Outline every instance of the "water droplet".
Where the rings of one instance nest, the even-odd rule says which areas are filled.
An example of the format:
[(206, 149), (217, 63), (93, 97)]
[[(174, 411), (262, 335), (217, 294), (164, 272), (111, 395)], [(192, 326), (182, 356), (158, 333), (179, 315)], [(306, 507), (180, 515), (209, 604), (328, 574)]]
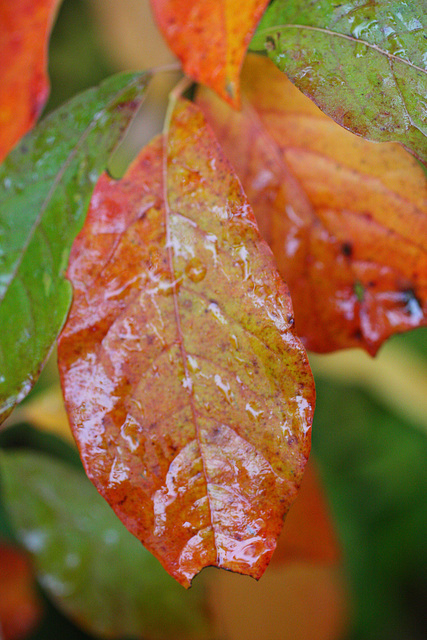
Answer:
[(182, 277), (177, 278), (176, 280), (172, 281), (168, 275), (164, 274), (161, 275), (156, 284), (157, 290), (161, 295), (167, 296), (172, 295), (178, 291), (182, 282)]
[(79, 555), (75, 553), (68, 553), (65, 557), (65, 563), (68, 568), (75, 568), (80, 565), (81, 560), (80, 559)]
[(220, 308), (217, 303), (213, 302), (212, 302), (208, 305), (208, 309), (215, 317), (221, 324), (225, 325), (227, 324), (227, 320), (226, 319), (223, 315)]
[(188, 354), (187, 358), (189, 371), (196, 373), (200, 371), (200, 367), (195, 357)]
[(47, 532), (39, 529), (37, 529), (23, 533), (23, 540), (26, 547), (30, 552), (34, 553), (38, 553), (42, 552), (45, 548), (48, 539)]
[(407, 313), (411, 316), (411, 318), (415, 324), (421, 322), (424, 316), (422, 308), (420, 302), (411, 288), (403, 293)]
[(228, 382), (227, 381), (223, 381), (220, 375), (216, 374), (215, 373), (214, 379), (216, 386), (220, 389), (228, 403), (232, 403), (234, 399), (234, 395)]
[(237, 254), (239, 258), (235, 264), (241, 267), (242, 276), (244, 281), (248, 280), (252, 275), (250, 267), (249, 253), (245, 246), (239, 246), (237, 249)]
[(352, 35), (356, 38), (361, 38), (364, 34), (366, 38), (365, 32), (369, 30), (372, 27), (378, 24), (378, 20), (370, 20), (366, 21), (363, 21), (353, 25), (352, 30)]
[(104, 542), (108, 545), (112, 545), (117, 543), (119, 539), (119, 534), (116, 530), (112, 529), (108, 529), (104, 532), (103, 536)]
[(231, 334), (230, 337), (230, 341), (234, 349), (238, 350), (239, 349), (239, 345), (237, 337), (233, 334)]
[(396, 33), (393, 33), (388, 36), (387, 41), (387, 49), (391, 54), (401, 56), (399, 57), (406, 56), (406, 49), (402, 41), (401, 41)]
[(131, 452), (135, 452), (139, 446), (139, 441), (137, 435), (138, 425), (134, 418), (128, 415), (126, 422), (122, 426), (120, 432), (121, 436), (126, 442)]
[(193, 387), (193, 382), (191, 378), (188, 374), (186, 374), (183, 379), (182, 384), (183, 388), (185, 388), (191, 395)]
[(200, 261), (196, 256), (190, 260), (187, 264), (185, 270), (186, 275), (195, 283), (199, 282), (205, 278), (206, 273), (207, 269), (205, 264)]
[(366, 56), (369, 50), (367, 46), (361, 42), (355, 44), (353, 51), (354, 55), (356, 58), (360, 58)]
[(247, 402), (245, 408), (246, 412), (252, 417), (256, 419), (257, 419), (258, 422), (262, 417), (264, 413), (264, 411), (254, 402)]

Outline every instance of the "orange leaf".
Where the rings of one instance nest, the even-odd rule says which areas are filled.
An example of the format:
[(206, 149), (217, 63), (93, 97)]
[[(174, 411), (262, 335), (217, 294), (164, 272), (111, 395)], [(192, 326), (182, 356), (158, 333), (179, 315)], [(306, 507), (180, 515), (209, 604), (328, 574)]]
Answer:
[(151, 0), (152, 8), (157, 22), (170, 47), (182, 62), (184, 71), (196, 81), (206, 84), (232, 105), (239, 106), (240, 102), (239, 77), (242, 64), (249, 43), (257, 25), (268, 3), (268, 0), (192, 0)]
[(39, 621), (42, 613), (41, 605), (37, 596), (30, 564), (25, 555), (17, 549), (0, 541), (0, 636), (6, 640), (20, 640), (26, 637), (32, 631)]
[(47, 99), (48, 94), (47, 63), (48, 40), (51, 28), (60, 0), (0, 0), (0, 57), (1, 61), (0, 76), (0, 162), (27, 131), (31, 128), (38, 117)]
[(218, 136), (238, 175), (252, 205), (263, 235), (269, 243), (278, 262), (279, 270), (289, 285), (295, 310), (297, 330), (309, 350), (324, 352), (346, 347), (362, 346), (373, 355), (385, 339), (392, 335), (427, 323), (427, 183), (422, 167), (397, 144), (367, 142), (339, 127), (298, 91), (268, 59), (250, 55), (242, 77), (244, 104), (242, 113), (234, 112), (205, 89), (199, 93), (198, 102)]
[(286, 518), (285, 525), (278, 541), (277, 547), (273, 557), (272, 564), (286, 563), (298, 561), (333, 564), (338, 562), (341, 555), (337, 539), (315, 465), (311, 458), (306, 468), (298, 496), (292, 508)]
[(177, 580), (186, 586), (204, 566), (213, 565), (260, 577), (273, 551), (284, 515), (295, 496), (309, 452), (315, 390), (306, 355), (294, 332), (289, 292), (276, 271), (270, 250), (260, 236), (251, 210), (237, 180), (197, 107), (181, 99), (174, 111), (167, 134), (149, 144), (119, 183), (104, 175), (96, 187), (86, 224), (74, 246), (68, 273), (74, 288), (74, 304), (59, 343), (60, 375), (72, 426), (88, 475), (131, 532), (137, 536)]

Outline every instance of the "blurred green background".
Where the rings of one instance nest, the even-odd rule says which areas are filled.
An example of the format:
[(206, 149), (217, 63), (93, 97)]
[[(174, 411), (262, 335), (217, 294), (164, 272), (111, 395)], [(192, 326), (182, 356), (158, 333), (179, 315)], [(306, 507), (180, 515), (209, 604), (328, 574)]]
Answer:
[[(244, 578), (207, 570), (195, 581), (210, 594), (205, 599), (215, 622), (212, 631), (202, 632), (202, 638), (220, 640), (250, 640), (254, 638), (288, 640), (424, 640), (427, 636), (427, 410), (427, 330), (421, 329), (394, 338), (382, 348), (375, 362), (357, 351), (310, 357), (316, 378), (317, 405), (313, 430), (313, 455), (318, 465), (342, 549), (342, 563), (331, 571), (320, 568), (297, 574), (291, 567), (270, 568), (258, 585)], [(51, 40), (50, 69), (52, 88), (48, 111), (80, 91), (99, 82), (104, 77), (124, 68), (142, 68), (166, 63), (172, 59), (151, 22), (148, 5), (144, 0), (64, 0)], [(47, 453), (81, 473), (80, 461), (62, 425), (63, 437), (35, 428), (24, 408), (47, 389), (57, 390), (58, 380), (53, 359), (32, 393), (0, 435), (0, 448), (10, 450), (17, 447)], [(139, 147), (161, 128), (165, 97), (174, 79), (161, 73), (151, 89), (148, 102), (131, 130), (117, 163), (119, 173)], [(63, 615), (42, 588), (44, 611), (42, 622), (28, 640), (76, 640), (90, 637)], [(0, 538), (13, 540), (17, 538), (0, 499)], [(175, 638), (174, 634), (149, 632), (148, 638)], [(230, 596), (234, 588), (239, 594), (239, 603)], [(329, 599), (321, 600), (327, 590)]]

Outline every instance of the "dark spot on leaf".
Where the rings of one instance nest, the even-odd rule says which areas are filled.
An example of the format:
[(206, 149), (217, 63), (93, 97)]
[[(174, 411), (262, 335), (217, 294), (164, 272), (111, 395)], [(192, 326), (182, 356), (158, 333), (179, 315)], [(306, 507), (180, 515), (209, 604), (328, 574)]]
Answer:
[(353, 253), (353, 247), (352, 243), (348, 242), (344, 242), (341, 247), (341, 251), (343, 255), (347, 257), (351, 257)]
[(265, 43), (265, 47), (267, 51), (273, 51), (276, 49), (276, 45), (274, 40), (272, 36), (267, 36), (266, 39)]

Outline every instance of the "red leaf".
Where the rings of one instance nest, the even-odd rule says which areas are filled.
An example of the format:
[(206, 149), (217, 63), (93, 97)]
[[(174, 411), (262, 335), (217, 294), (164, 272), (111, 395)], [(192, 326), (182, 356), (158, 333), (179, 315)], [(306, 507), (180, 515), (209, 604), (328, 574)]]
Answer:
[(275, 547), (283, 517), (296, 493), (309, 452), (314, 389), (306, 354), (293, 331), (292, 307), (286, 287), (276, 272), (270, 250), (259, 235), (253, 215), (239, 184), (197, 107), (181, 99), (173, 114), (168, 134), (148, 144), (121, 182), (103, 176), (95, 190), (87, 221), (73, 248), (69, 271), (74, 290), (74, 304), (59, 343), (60, 370), (67, 409), (87, 473), (131, 532), (140, 538), (176, 579), (185, 585), (205, 566), (214, 565), (260, 577)]
[(341, 554), (338, 542), (315, 464), (311, 458), (306, 468), (298, 496), (292, 508), (287, 516), (285, 525), (278, 541), (277, 547), (273, 557), (272, 564), (286, 563), (298, 561), (317, 563), (335, 564), (339, 561)]
[(37, 596), (30, 564), (25, 555), (17, 549), (4, 543), (0, 543), (0, 637), (6, 640), (20, 640), (26, 637), (35, 627), (39, 621), (42, 613), (41, 605)]
[(232, 105), (238, 106), (240, 102), (239, 79), (240, 71), (247, 48), (257, 25), (268, 3), (268, 0), (204, 0), (151, 0), (153, 11), (157, 22), (170, 47), (182, 62), (184, 71), (196, 81), (206, 84)]
[(427, 183), (422, 167), (397, 144), (368, 142), (340, 128), (297, 90), (269, 60), (258, 56), (250, 56), (242, 77), (244, 100), (243, 112), (237, 113), (204, 89), (199, 93), (198, 102), (215, 131), (241, 180), (256, 215), (261, 231), (273, 250), (280, 272), (289, 284), (295, 310), (297, 330), (309, 350), (325, 352), (341, 348), (361, 346), (373, 355), (384, 340), (393, 334), (427, 324)]
[(25, 133), (31, 128), (38, 117), (48, 97), (47, 58), (48, 40), (51, 28), (60, 0), (0, 0), (0, 57), (1, 61), (0, 74), (0, 162)]

